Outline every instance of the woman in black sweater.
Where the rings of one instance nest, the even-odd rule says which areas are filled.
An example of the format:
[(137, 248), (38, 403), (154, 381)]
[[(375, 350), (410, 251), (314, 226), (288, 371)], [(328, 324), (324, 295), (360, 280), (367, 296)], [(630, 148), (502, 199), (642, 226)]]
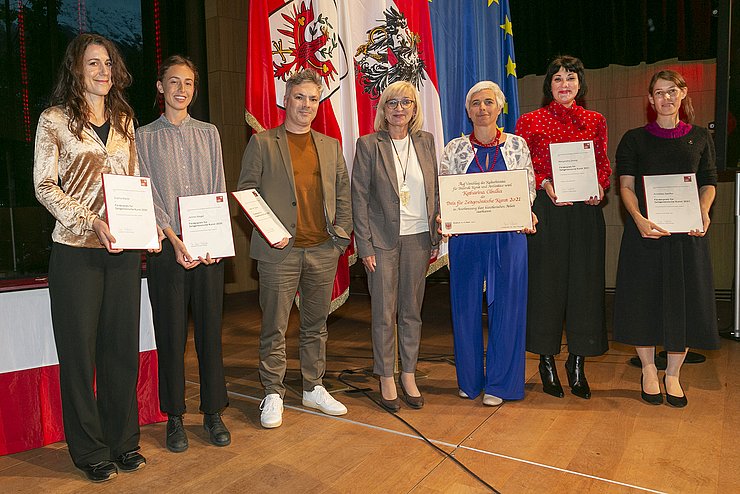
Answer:
[[(710, 223), (709, 210), (714, 200), (717, 180), (714, 146), (707, 129), (691, 125), (693, 112), (685, 79), (676, 71), (666, 70), (654, 74), (649, 87), (649, 100), (657, 116), (656, 120), (643, 127), (630, 130), (623, 137), (616, 152), (617, 172), (620, 178), (621, 199), (628, 213), (620, 251), (615, 304), (614, 340), (634, 345), (642, 364), (642, 399), (651, 404), (660, 404), (663, 400), (654, 359), (655, 346), (662, 345), (668, 353), (666, 373), (663, 379), (668, 405), (684, 407), (688, 402), (679, 381), (680, 370), (689, 347), (714, 349), (719, 346), (711, 262), (708, 241), (704, 238)], [(686, 233), (671, 233), (647, 219), (643, 175), (692, 174), (696, 176), (703, 227)]]

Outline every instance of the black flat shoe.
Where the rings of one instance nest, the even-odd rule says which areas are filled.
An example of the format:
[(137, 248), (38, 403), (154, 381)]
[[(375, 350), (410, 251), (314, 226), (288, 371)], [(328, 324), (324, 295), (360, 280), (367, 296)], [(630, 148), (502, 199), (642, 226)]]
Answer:
[(399, 383), (404, 397), (404, 399), (409, 406), (414, 409), (421, 409), (424, 405), (425, 401), (423, 396), (421, 395), (417, 397), (411, 396), (406, 392), (405, 388), (401, 379), (399, 379)]
[(571, 354), (570, 353), (565, 365), (569, 385), (573, 394), (584, 399), (590, 399), (591, 393), (589, 385), (584, 372), (585, 361), (585, 357)]
[(205, 430), (209, 435), (209, 440), (213, 445), (221, 447), (229, 445), (231, 442), (231, 437), (230, 433), (223, 422), (220, 413), (210, 414), (204, 414), (203, 425)]
[(641, 396), (643, 400), (649, 404), (654, 405), (659, 405), (663, 403), (663, 397), (662, 393), (653, 394), (649, 394), (645, 392), (643, 382), (641, 376)]
[(115, 463), (120, 471), (128, 473), (138, 470), (146, 466), (146, 458), (138, 452), (138, 447), (137, 449), (124, 453), (114, 459)]
[(105, 482), (117, 476), (117, 469), (115, 463), (105, 460), (97, 463), (84, 465), (76, 465), (76, 467), (84, 473), (87, 479), (93, 482)]
[[(678, 408), (682, 408), (686, 406), (688, 401), (685, 395), (681, 397), (676, 396), (669, 394), (666, 386), (666, 402), (671, 406)], [(665, 386), (666, 377), (664, 374), (663, 381)]]
[(540, 355), (539, 371), (543, 386), (543, 391), (547, 394), (560, 398), (564, 398), (564, 392), (558, 377), (555, 363), (554, 356), (550, 355)]
[(186, 451), (189, 445), (187, 436), (184, 428), (182, 416), (176, 415), (168, 415), (168, 420), (166, 430), (166, 446), (169, 451), (177, 453)]

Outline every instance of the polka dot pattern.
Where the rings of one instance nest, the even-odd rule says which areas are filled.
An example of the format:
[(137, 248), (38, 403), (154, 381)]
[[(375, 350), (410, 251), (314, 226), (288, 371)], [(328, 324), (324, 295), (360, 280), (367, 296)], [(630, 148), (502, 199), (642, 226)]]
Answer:
[(549, 105), (521, 116), (517, 123), (516, 134), (524, 138), (529, 146), (534, 170), (537, 189), (541, 189), (541, 184), (544, 179), (552, 179), (552, 168), (548, 144), (588, 140), (594, 140), (595, 153), (598, 181), (605, 191), (610, 185), (611, 166), (607, 154), (607, 143), (608, 139), (606, 119), (600, 113), (588, 110), (574, 103), (569, 109), (553, 101)]

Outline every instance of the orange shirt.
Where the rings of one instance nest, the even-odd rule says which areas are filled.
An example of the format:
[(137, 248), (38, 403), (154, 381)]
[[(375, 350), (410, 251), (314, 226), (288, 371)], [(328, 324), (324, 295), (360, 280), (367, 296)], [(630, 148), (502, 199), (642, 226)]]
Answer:
[(286, 131), (293, 170), (297, 204), (297, 215), (295, 247), (308, 247), (317, 245), (326, 241), (329, 237), (324, 209), (324, 204), (320, 170), (317, 151), (310, 132), (303, 134), (294, 134)]

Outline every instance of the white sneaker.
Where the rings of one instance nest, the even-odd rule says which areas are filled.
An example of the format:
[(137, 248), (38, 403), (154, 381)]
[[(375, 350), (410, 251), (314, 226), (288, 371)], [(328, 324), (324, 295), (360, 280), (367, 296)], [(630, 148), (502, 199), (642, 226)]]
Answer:
[(265, 428), (277, 428), (282, 424), (283, 404), (283, 400), (278, 393), (270, 393), (261, 402), (259, 408), (261, 411), (261, 425)]
[(502, 404), (503, 402), (504, 401), (500, 398), (496, 396), (488, 394), (484, 394), (483, 400), (483, 404), (489, 406), (497, 406)]
[(470, 397), (461, 389), (458, 390), (458, 395), (462, 398), (468, 399)]
[(326, 414), (336, 416), (347, 414), (347, 408), (341, 403), (332, 397), (332, 396), (322, 385), (316, 385), (312, 391), (303, 391), (302, 404), (307, 407), (317, 409)]

